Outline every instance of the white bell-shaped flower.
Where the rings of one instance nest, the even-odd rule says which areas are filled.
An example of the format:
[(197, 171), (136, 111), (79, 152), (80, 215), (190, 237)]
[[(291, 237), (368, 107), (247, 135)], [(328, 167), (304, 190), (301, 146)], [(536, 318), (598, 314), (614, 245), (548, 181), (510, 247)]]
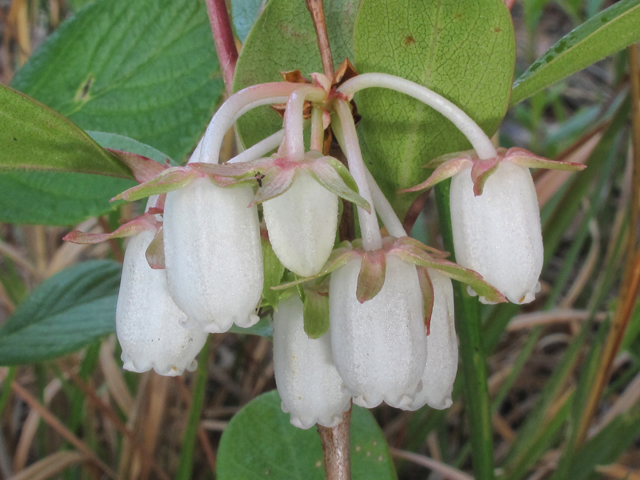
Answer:
[(190, 324), (196, 322), (207, 332), (215, 333), (227, 331), (234, 323), (241, 327), (248, 327), (259, 321), (255, 311), (260, 301), (263, 284), (263, 270), (258, 218), (256, 207), (248, 208), (253, 196), (252, 188), (248, 187), (219, 188), (206, 178), (199, 178), (184, 188), (168, 193), (164, 213), (164, 240), (166, 268), (170, 291), (176, 303), (186, 314)]
[(362, 260), (358, 257), (332, 273), (330, 283), (330, 329), (334, 361), (339, 373), (354, 396), (354, 403), (371, 409), (384, 401), (393, 407), (404, 408), (412, 403), (416, 393), (421, 387), (420, 383), (427, 357), (427, 339), (423, 316), (423, 302), (416, 267), (388, 254), (386, 260), (386, 274), (383, 287), (374, 298), (361, 304), (356, 297), (357, 281)]
[(278, 392), (282, 400), (282, 410), (286, 413), (290, 413), (290, 420), (293, 425), (302, 429), (307, 429), (317, 424), (327, 427), (334, 427), (342, 421), (342, 413), (349, 409), (351, 394), (336, 369), (332, 356), (330, 335), (328, 333), (317, 339), (310, 339), (304, 331), (303, 305), (298, 296), (294, 295), (280, 303), (274, 315), (274, 333), (273, 344), (275, 375)]
[(321, 185), (306, 171), (299, 171), (290, 188), (282, 194), (263, 203), (263, 212), (269, 234), (269, 238), (275, 253), (284, 266), (296, 274), (304, 277), (313, 276), (319, 272), (333, 249), (338, 221), (338, 196)]
[(417, 394), (412, 404), (408, 406), (405, 410), (415, 410), (427, 404), (431, 407), (437, 409), (444, 409), (450, 407), (452, 403), (451, 396), (458, 366), (458, 347), (455, 329), (454, 316), (454, 300), (452, 283), (450, 279), (434, 269), (429, 269), (428, 273), (433, 286), (434, 302), (430, 325), (430, 332), (427, 338), (427, 348), (428, 354), (425, 368), (422, 378), (423, 388)]
[(183, 374), (184, 369), (192, 371), (197, 367), (196, 357), (206, 341), (207, 335), (200, 328), (185, 329), (179, 321), (187, 318), (174, 302), (169, 293), (165, 270), (154, 270), (148, 264), (145, 253), (155, 234), (153, 230), (146, 230), (131, 238), (126, 250), (116, 312), (116, 331), (122, 350), (122, 358), (125, 369), (137, 372), (143, 372), (153, 368), (158, 374), (171, 376)]
[(495, 172), (487, 178), (482, 195), (474, 196), (471, 168), (467, 168), (453, 177), (450, 189), (450, 204), (453, 236), (456, 259), (459, 264), (480, 273), (486, 281), (495, 287), (512, 302), (520, 304), (532, 302), (539, 287), (538, 283), (543, 261), (543, 248), (538, 201), (533, 181), (528, 168), (505, 161), (499, 163)]

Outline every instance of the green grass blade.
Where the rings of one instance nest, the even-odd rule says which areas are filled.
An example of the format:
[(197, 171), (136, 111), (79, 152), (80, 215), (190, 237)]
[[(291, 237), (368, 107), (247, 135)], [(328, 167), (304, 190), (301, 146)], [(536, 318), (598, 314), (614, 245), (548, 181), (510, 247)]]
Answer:
[(204, 403), (205, 389), (207, 378), (208, 340), (200, 353), (198, 359), (198, 369), (192, 394), (191, 403), (188, 420), (183, 439), (181, 453), (178, 468), (175, 477), (176, 480), (191, 480), (194, 460), (194, 453), (197, 434), (199, 427), (202, 408)]

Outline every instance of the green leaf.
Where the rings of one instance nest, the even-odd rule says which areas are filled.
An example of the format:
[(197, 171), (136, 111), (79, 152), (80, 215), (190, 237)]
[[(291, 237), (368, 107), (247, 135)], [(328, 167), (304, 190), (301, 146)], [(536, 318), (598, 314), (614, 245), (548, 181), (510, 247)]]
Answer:
[[(320, 440), (315, 428), (303, 431), (289, 424), (289, 415), (282, 412), (280, 406), (281, 401), (276, 390), (264, 394), (253, 400), (234, 416), (223, 434), (218, 452), (217, 477), (221, 480), (250, 480), (267, 478), (275, 480), (325, 480), (323, 458)], [(394, 480), (396, 477), (385, 439), (369, 410), (354, 406), (352, 414), (351, 429), (351, 451), (352, 475), (354, 479)]]
[(258, 18), (261, 11), (267, 2), (264, 0), (231, 0), (232, 19), (237, 37), (243, 42), (245, 41), (252, 27)]
[(328, 331), (330, 323), (329, 308), (329, 300), (328, 295), (322, 295), (312, 289), (305, 289), (303, 309), (304, 326), (304, 330), (308, 337), (314, 339), (320, 338)]
[(127, 178), (133, 178), (130, 170), (121, 162), (102, 148), (83, 131), (66, 118), (42, 104), (17, 91), (0, 84), (0, 142), (2, 153), (0, 157), (0, 169), (18, 169), (47, 170), (90, 173)]
[[(283, 81), (279, 73), (299, 69), (304, 76), (314, 72), (323, 72), (313, 23), (304, 1), (278, 0), (271, 0), (260, 16), (243, 46), (236, 68), (234, 82), (234, 92), (249, 86), (266, 82)], [(352, 33), (359, 0), (324, 0), (324, 7), (330, 44), (335, 65), (339, 65), (346, 57), (353, 59)], [(238, 131), (245, 146), (252, 145), (272, 134), (282, 128), (282, 118), (268, 107), (262, 107), (244, 115), (238, 123)]]
[[(354, 32), (355, 64), (358, 73), (383, 72), (409, 79), (433, 90), (459, 106), (490, 135), (496, 131), (508, 107), (515, 60), (515, 41), (510, 13), (502, 0), (480, 0), (465, 3), (455, 0), (400, 2), (389, 0), (362, 0)], [(381, 89), (367, 89), (356, 95), (355, 99), (362, 118), (358, 128), (365, 145), (365, 159), (371, 172), (399, 214), (404, 215), (416, 194), (396, 195), (397, 190), (408, 188), (425, 180), (429, 172), (421, 167), (431, 159), (450, 152), (468, 150), (471, 146), (453, 124), (431, 108), (403, 94)]]
[(266, 238), (262, 236), (261, 237), (264, 273), (264, 279), (262, 295), (264, 299), (273, 307), (277, 307), (280, 296), (280, 291), (272, 290), (271, 287), (278, 286), (280, 283), (284, 274), (285, 268), (280, 261), (273, 250), (270, 241)]
[(244, 334), (249, 334), (261, 336), (271, 339), (273, 338), (273, 331), (272, 320), (270, 316), (263, 318), (257, 323), (251, 327), (247, 328), (243, 328), (236, 326), (238, 325), (233, 324), (229, 331), (233, 333)]
[[(69, 225), (76, 224), (89, 217), (101, 215), (114, 210), (118, 204), (110, 203), (110, 199), (119, 193), (135, 185), (134, 181), (84, 174), (60, 172), (33, 172), (5, 171), (0, 174), (0, 189), (3, 193), (0, 197), (0, 221), (16, 223), (29, 223), (55, 225)], [(163, 164), (167, 155), (153, 148), (129, 138), (120, 135), (102, 132), (86, 132), (103, 147), (126, 151), (147, 157)]]
[(137, 154), (151, 159), (163, 165), (168, 158), (170, 165), (177, 165), (175, 161), (166, 154), (150, 146), (128, 137), (121, 135), (112, 133), (92, 131), (88, 131), (87, 134), (103, 147)]
[(121, 134), (154, 147), (180, 160), (192, 149), (205, 128), (221, 96), (223, 87), (212, 41), (210, 27), (204, 3), (185, 0), (139, 0), (132, 2), (98, 0), (62, 24), (14, 77), (12, 86), (67, 116), (83, 129)]
[(596, 15), (563, 37), (542, 56), (532, 64), (526, 72), (517, 79), (513, 86), (511, 105), (515, 105), (539, 91), (568, 76), (624, 48), (640, 39), (640, 0), (622, 0)]
[(38, 362), (79, 350), (88, 344), (115, 331), (115, 311), (121, 271), (121, 266), (117, 262), (105, 260), (96, 260), (82, 263), (64, 270), (45, 281), (31, 293), (0, 329), (0, 365), (13, 365)]

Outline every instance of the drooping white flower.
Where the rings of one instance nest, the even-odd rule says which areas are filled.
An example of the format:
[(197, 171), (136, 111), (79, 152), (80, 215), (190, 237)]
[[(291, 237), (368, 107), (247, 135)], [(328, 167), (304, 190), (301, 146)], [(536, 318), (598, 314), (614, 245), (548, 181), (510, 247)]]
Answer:
[(207, 335), (198, 328), (185, 329), (179, 322), (187, 317), (174, 302), (169, 293), (165, 270), (151, 268), (144, 255), (156, 232), (152, 230), (145, 230), (131, 238), (126, 250), (116, 312), (116, 328), (118, 339), (122, 348), (122, 357), (125, 369), (137, 372), (143, 372), (152, 368), (159, 374), (172, 376), (182, 374), (185, 369), (192, 371), (197, 367), (196, 357), (206, 341)]
[(427, 404), (431, 407), (437, 409), (444, 409), (450, 407), (452, 403), (451, 396), (458, 366), (458, 347), (455, 329), (453, 287), (450, 279), (436, 270), (428, 268), (428, 273), (433, 287), (434, 301), (430, 324), (430, 332), (427, 338), (427, 348), (428, 354), (425, 368), (422, 378), (422, 389), (417, 394), (412, 404), (404, 409), (408, 410), (415, 410)]
[(470, 167), (452, 177), (450, 193), (450, 203), (455, 254), (458, 263), (481, 274), (486, 281), (495, 287), (513, 303), (530, 303), (535, 297), (543, 261), (543, 248), (538, 201), (534, 185), (528, 168), (522, 167), (506, 161), (498, 162), (497, 168), (487, 179), (481, 195), (476, 196)]
[(271, 243), (276, 254), (284, 266), (298, 275), (306, 277), (317, 274), (331, 253), (335, 240), (338, 217), (338, 196), (328, 190), (311, 177), (310, 173), (300, 170), (289, 189), (282, 194), (263, 203), (263, 211)]
[(419, 388), (427, 356), (427, 340), (423, 317), (423, 306), (422, 295), (415, 266), (404, 262), (393, 255), (387, 255), (385, 280), (381, 290), (375, 297), (363, 303), (358, 302), (356, 291), (362, 258), (354, 258), (345, 265), (332, 273), (330, 284), (330, 329), (334, 360), (339, 373), (354, 396), (354, 403), (371, 409), (384, 401), (391, 406), (402, 408), (411, 404)]
[(258, 321), (255, 311), (260, 301), (263, 284), (262, 258), (258, 218), (256, 207), (247, 208), (253, 196), (252, 188), (246, 186), (225, 189), (215, 186), (208, 178), (198, 178), (184, 188), (170, 192), (167, 196), (164, 214), (164, 240), (166, 268), (170, 291), (176, 303), (186, 314), (190, 322), (197, 322), (205, 331), (214, 333), (227, 331), (233, 323), (243, 327), (249, 327)]
[(282, 400), (282, 410), (290, 415), (291, 423), (298, 428), (307, 429), (317, 424), (327, 427), (334, 427), (342, 421), (342, 413), (349, 409), (351, 395), (337, 371), (332, 356), (330, 335), (328, 333), (317, 339), (310, 339), (304, 331), (303, 306), (299, 296), (295, 295), (280, 303), (274, 315), (274, 363), (277, 388)]

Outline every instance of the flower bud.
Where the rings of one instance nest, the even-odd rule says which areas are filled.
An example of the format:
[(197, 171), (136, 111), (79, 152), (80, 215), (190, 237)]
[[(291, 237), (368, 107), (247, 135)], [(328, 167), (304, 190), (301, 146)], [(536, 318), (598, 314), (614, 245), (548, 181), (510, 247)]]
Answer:
[(361, 304), (356, 297), (357, 282), (362, 260), (358, 257), (332, 273), (330, 283), (330, 328), (333, 354), (337, 369), (354, 396), (354, 403), (371, 409), (384, 401), (391, 406), (402, 408), (411, 404), (419, 387), (427, 356), (427, 340), (423, 317), (422, 295), (415, 266), (404, 262), (392, 255), (386, 255), (386, 274), (383, 287), (375, 297)]
[(452, 403), (451, 395), (457, 371), (458, 361), (458, 347), (455, 329), (454, 316), (454, 298), (451, 280), (434, 269), (429, 269), (428, 273), (433, 286), (434, 302), (430, 325), (430, 332), (427, 338), (427, 360), (422, 379), (423, 389), (417, 393), (413, 403), (405, 410), (415, 410), (427, 404), (431, 407), (437, 409), (444, 409), (450, 407)]
[(282, 400), (282, 410), (290, 415), (291, 423), (298, 428), (307, 429), (317, 424), (327, 427), (334, 427), (342, 421), (342, 413), (349, 409), (351, 395), (337, 371), (332, 358), (331, 341), (328, 333), (317, 339), (310, 339), (304, 331), (303, 306), (299, 296), (295, 295), (280, 303), (274, 315), (274, 363), (277, 388)]
[(177, 307), (169, 293), (165, 271), (151, 269), (144, 254), (156, 233), (149, 229), (131, 238), (126, 250), (116, 312), (116, 328), (118, 339), (122, 348), (122, 357), (125, 369), (137, 372), (143, 372), (152, 368), (159, 374), (172, 376), (182, 374), (185, 368), (191, 371), (195, 369), (197, 365), (195, 358), (205, 343), (207, 335), (198, 328), (186, 330), (179, 321), (186, 318), (185, 314)]
[(296, 274), (304, 277), (313, 276), (319, 272), (331, 253), (335, 240), (338, 218), (338, 197), (318, 183), (306, 171), (299, 171), (290, 188), (282, 194), (263, 203), (263, 211), (271, 243), (276, 254), (283, 265)]
[(474, 196), (470, 167), (453, 177), (450, 189), (450, 204), (455, 255), (458, 263), (481, 274), (486, 281), (495, 287), (513, 303), (530, 303), (535, 297), (543, 260), (543, 248), (539, 209), (535, 188), (528, 168), (521, 167), (505, 161), (499, 163), (496, 170), (486, 181), (482, 195)]
[(257, 211), (255, 207), (248, 208), (253, 195), (251, 187), (219, 188), (205, 178), (199, 178), (183, 189), (172, 191), (167, 195), (164, 214), (164, 234), (165, 262), (170, 291), (176, 303), (186, 314), (190, 323), (195, 321), (207, 332), (215, 333), (227, 331), (234, 322), (241, 327), (249, 327), (258, 321), (255, 311), (260, 301), (263, 284), (262, 256)]

